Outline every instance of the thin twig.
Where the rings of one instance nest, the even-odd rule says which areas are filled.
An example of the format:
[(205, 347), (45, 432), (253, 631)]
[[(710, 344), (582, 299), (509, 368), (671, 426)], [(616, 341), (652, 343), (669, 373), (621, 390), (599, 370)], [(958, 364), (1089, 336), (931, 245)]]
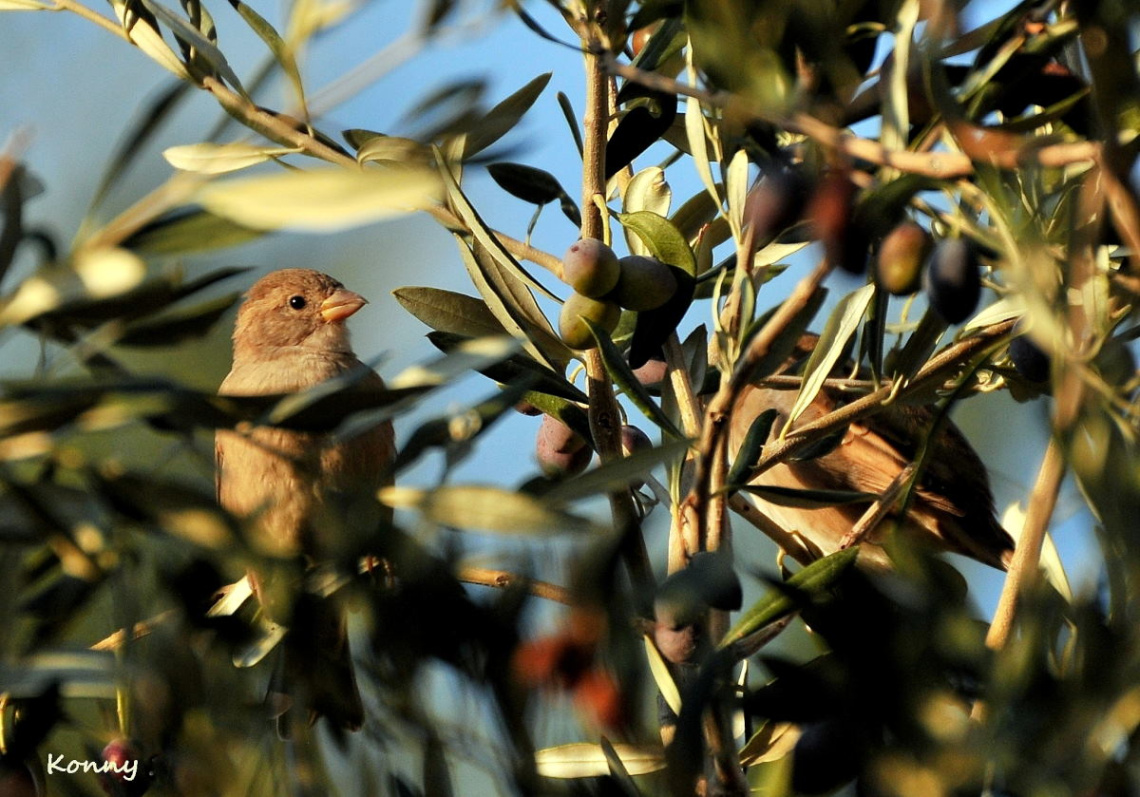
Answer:
[(1046, 532), (1055, 507), (1065, 469), (1065, 463), (1060, 444), (1055, 437), (1050, 440), (1029, 501), (1023, 528), (1018, 540), (994, 617), (986, 636), (986, 645), (992, 649), (1001, 649), (1009, 638), (1020, 600), (1032, 587), (1039, 576), (1040, 556)]
[[(789, 118), (776, 117), (748, 104), (742, 97), (724, 92), (708, 92), (660, 74), (645, 71), (611, 58), (606, 67), (613, 73), (633, 82), (661, 91), (690, 97), (710, 106), (723, 108), (730, 104), (744, 115), (771, 122), (791, 133), (804, 135), (849, 157), (896, 169), (903, 172), (943, 179), (966, 177), (975, 173), (974, 162), (969, 155), (959, 152), (915, 152), (907, 150), (890, 150), (875, 140), (859, 138), (801, 112)], [(1092, 162), (1100, 158), (1101, 146), (1096, 142), (1083, 141), (1040, 146), (1029, 139), (1022, 145), (987, 152), (987, 163), (1006, 169), (1018, 169), (1031, 162), (1046, 168), (1057, 168), (1076, 163)]]
[[(597, 50), (597, 33), (592, 22), (584, 25), (583, 34), (586, 97), (583, 118), (583, 153), (582, 218), (581, 237), (603, 240), (605, 220), (596, 198), (601, 197), (604, 203), (605, 182), (604, 177), (605, 148), (608, 135), (609, 79)], [(588, 386), (590, 428), (601, 461), (605, 463), (621, 457), (621, 415), (612, 384), (600, 353), (596, 348), (583, 352)], [(645, 610), (652, 599), (654, 580), (643, 538), (639, 532), (640, 524), (629, 489), (622, 489), (608, 494), (615, 528), (624, 538), (623, 557), (635, 590), (635, 598)]]
[(561, 586), (548, 582), (536, 580), (507, 571), (475, 567), (460, 567), (456, 577), (462, 582), (501, 589), (507, 589), (520, 586), (533, 596), (567, 605), (572, 605), (572, 599), (568, 590)]

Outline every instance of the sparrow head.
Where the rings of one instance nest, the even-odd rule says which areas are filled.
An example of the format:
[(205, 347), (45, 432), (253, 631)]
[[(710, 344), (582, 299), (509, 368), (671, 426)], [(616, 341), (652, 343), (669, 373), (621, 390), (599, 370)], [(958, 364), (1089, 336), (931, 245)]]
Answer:
[(344, 288), (340, 282), (325, 274), (309, 269), (284, 269), (268, 274), (253, 285), (238, 313), (233, 336), (235, 353), (292, 348), (316, 349), (325, 352), (351, 352), (348, 332), (343, 322), (367, 303), (363, 297)]

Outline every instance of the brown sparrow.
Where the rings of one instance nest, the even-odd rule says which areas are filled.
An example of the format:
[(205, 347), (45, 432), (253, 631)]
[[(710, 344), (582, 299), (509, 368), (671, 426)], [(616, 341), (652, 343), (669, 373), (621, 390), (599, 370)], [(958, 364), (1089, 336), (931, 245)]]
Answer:
[[(275, 556), (303, 555), (316, 562), (327, 557), (334, 541), (327, 539), (329, 513), (341, 509), (352, 496), (371, 497), (385, 481), (394, 453), (393, 427), (385, 422), (347, 441), (335, 442), (324, 435), (271, 427), (256, 427), (249, 431), (219, 430), (216, 435), (216, 480), (218, 501), (229, 511), (250, 521), (254, 544)], [(367, 371), (355, 386), (358, 391), (382, 391), (385, 383), (353, 354), (345, 321), (367, 302), (327, 275), (309, 269), (289, 269), (272, 272), (253, 285), (239, 311), (233, 336), (233, 366), (218, 392), (235, 397), (296, 392), (353, 371)], [(362, 725), (363, 711), (351, 661), (344, 617), (328, 600), (305, 595), (293, 608), (285, 641), (285, 676), (310, 710), (311, 719), (326, 714), (337, 726), (355, 729)]]
[[(937, 549), (962, 554), (1003, 570), (1013, 554), (1013, 541), (994, 516), (993, 500), (984, 465), (955, 425), (946, 422), (935, 440), (903, 518), (896, 518), (899, 533), (931, 545)], [(857, 491), (880, 495), (915, 457), (920, 441), (929, 430), (934, 417), (930, 408), (894, 403), (876, 415), (851, 423), (835, 449), (814, 459), (780, 462), (755, 477), (750, 484), (801, 489)], [(807, 562), (835, 552), (867, 508), (867, 504), (846, 504), (810, 509), (777, 505), (749, 493), (746, 498), (785, 532), (775, 541), (798, 561)], [(751, 385), (741, 392), (731, 418), (729, 452), (737, 452), (754, 419), (770, 407), (778, 412), (772, 430), (781, 430), (795, 401), (798, 390)], [(874, 528), (861, 544), (859, 562), (870, 567), (890, 567), (890, 560), (882, 546), (884, 535), (893, 524), (889, 518)], [(801, 425), (826, 415), (842, 404), (840, 390), (824, 388), (796, 423)], [(795, 352), (777, 373), (788, 374), (812, 351), (819, 336), (805, 333), (798, 342)]]

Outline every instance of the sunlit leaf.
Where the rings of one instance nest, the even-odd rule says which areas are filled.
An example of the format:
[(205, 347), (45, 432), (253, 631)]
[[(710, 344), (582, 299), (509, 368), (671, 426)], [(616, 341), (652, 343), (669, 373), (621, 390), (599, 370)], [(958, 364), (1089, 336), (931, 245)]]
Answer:
[[(561, 374), (540, 363), (525, 353), (519, 353), (500, 361), (487, 364), (476, 369), (485, 376), (503, 384), (515, 384), (524, 382), (532, 386), (535, 391), (574, 402), (584, 403), (588, 401), (587, 395), (573, 385)], [(431, 332), (427, 337), (432, 344), (443, 351), (449, 351), (469, 338), (444, 332)]]
[(426, 364), (413, 365), (390, 380), (391, 387), (395, 389), (412, 387), (435, 386), (443, 384), (493, 363), (502, 361), (518, 351), (519, 343), (508, 336), (475, 339), (458, 344), (443, 357)]
[(643, 640), (650, 671), (658, 690), (674, 714), (681, 716), (682, 704), (680, 692), (668, 666), (650, 635), (644, 635)]
[(398, 509), (416, 509), (429, 522), (461, 529), (528, 535), (551, 535), (589, 530), (591, 524), (583, 518), (553, 509), (545, 502), (526, 494), (490, 486), (476, 485), (446, 485), (429, 490), (407, 487), (388, 487), (380, 489), (379, 498), (381, 502)]
[(292, 148), (264, 147), (238, 142), (220, 145), (209, 143), (203, 143), (170, 147), (163, 151), (164, 158), (174, 167), (182, 170), (203, 174), (220, 174), (239, 170), (299, 151)]
[(569, 502), (589, 496), (627, 487), (632, 482), (641, 478), (658, 466), (677, 461), (689, 449), (689, 441), (678, 440), (618, 458), (563, 481), (543, 494), (545, 500), (556, 504)]
[(659, 214), (647, 211), (634, 212), (617, 215), (624, 228), (634, 231), (644, 243), (652, 255), (663, 262), (681, 269), (691, 276), (696, 276), (696, 263), (691, 249), (684, 237), (670, 221)]
[[(553, 778), (570, 778), (601, 777), (609, 774), (609, 767), (606, 756), (600, 745), (589, 743), (575, 743), (540, 750), (535, 753), (535, 762), (540, 775)], [(635, 776), (648, 774), (665, 768), (664, 750), (656, 746), (641, 746), (626, 744), (614, 744), (613, 747), (628, 773)]]
[(741, 486), (740, 490), (756, 495), (773, 504), (808, 509), (814, 509), (853, 503), (869, 503), (875, 500), (878, 496), (874, 494), (856, 491), (844, 490), (802, 489), (768, 485), (753, 484)]
[(858, 329), (874, 295), (875, 287), (873, 283), (869, 283), (842, 298), (826, 323), (805, 367), (802, 384), (785, 425), (785, 433), (815, 399), (823, 385), (842, 355), (848, 342)]
[(200, 190), (197, 200), (210, 212), (256, 229), (291, 228), (306, 231), (327, 232), (370, 223), (423, 208), (441, 198), (439, 180), (432, 170), (424, 168), (394, 168), (385, 170), (316, 169), (232, 180), (210, 184)]
[[(853, 546), (811, 563), (790, 577), (786, 582), (787, 586), (807, 598), (829, 591), (854, 564), (858, 553), (858, 546)], [(720, 642), (720, 648), (725, 648), (796, 610), (798, 604), (785, 590), (773, 589), (748, 609)]]
[(229, 85), (241, 93), (244, 93), (241, 82), (221, 51), (195, 28), (183, 17), (155, 0), (138, 0), (158, 19), (170, 27), (175, 36), (194, 47), (197, 56), (209, 63)]

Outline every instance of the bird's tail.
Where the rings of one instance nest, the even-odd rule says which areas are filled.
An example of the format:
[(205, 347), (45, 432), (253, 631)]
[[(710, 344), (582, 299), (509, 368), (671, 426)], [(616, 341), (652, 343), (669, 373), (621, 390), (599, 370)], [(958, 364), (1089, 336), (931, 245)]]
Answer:
[[(363, 726), (364, 714), (349, 645), (346, 620), (343, 610), (331, 599), (305, 594), (299, 600), (293, 610), (292, 622), (283, 642), (283, 664), (280, 678), (272, 685), (269, 699), (277, 708), (278, 730), (283, 738), (290, 738), (289, 728), (294, 719), (303, 715), (310, 725), (325, 716), (334, 729), (356, 731)], [(297, 714), (297, 707), (305, 711), (304, 715)]]

